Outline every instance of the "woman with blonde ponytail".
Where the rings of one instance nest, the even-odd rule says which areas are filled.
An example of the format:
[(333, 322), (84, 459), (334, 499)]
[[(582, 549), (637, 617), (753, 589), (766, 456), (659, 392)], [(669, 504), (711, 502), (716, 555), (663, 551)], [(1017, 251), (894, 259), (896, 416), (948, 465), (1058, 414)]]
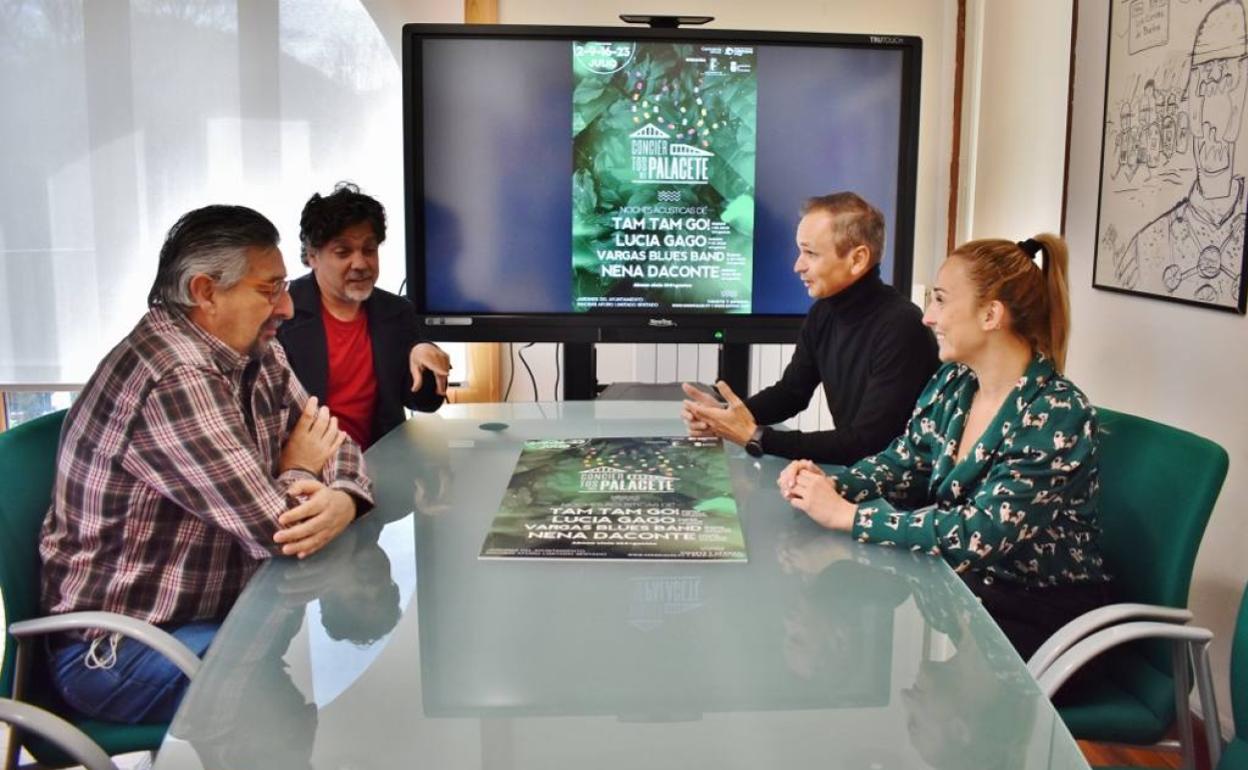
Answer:
[(997, 239), (974, 240), (956, 249), (941, 266), (923, 322), (936, 333), (942, 365), (921, 395), (907, 430), (884, 451), (848, 467), (833, 467), (828, 474), (806, 459), (793, 462), (777, 480), (786, 499), (825, 527), (849, 531), (859, 540), (941, 554), (977, 594), (1024, 658), (1065, 622), (1110, 600), (1109, 581), (1098, 547), (1097, 502), (1097, 417), (1083, 393), (1063, 376), (1069, 330), (1068, 251), (1062, 238), (1046, 233), (1019, 242)]

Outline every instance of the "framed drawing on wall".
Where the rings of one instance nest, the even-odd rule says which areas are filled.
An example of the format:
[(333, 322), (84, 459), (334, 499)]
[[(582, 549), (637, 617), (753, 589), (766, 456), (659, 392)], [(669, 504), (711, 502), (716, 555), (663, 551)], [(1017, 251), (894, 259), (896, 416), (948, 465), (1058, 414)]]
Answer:
[(1113, 0), (1111, 10), (1096, 249), (1093, 285), (1099, 288), (1235, 312), (1245, 313), (1245, 224), (1248, 212), (1245, 177), (1248, 172), (1248, 126), (1242, 125), (1248, 82), (1248, 28), (1243, 0)]

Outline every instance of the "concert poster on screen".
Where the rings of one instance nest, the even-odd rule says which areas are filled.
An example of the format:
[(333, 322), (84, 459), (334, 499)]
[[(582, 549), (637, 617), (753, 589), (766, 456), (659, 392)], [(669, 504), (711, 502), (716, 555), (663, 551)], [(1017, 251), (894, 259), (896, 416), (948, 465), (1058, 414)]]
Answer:
[(640, 438), (583, 438), (528, 440), (524, 445), (499, 510), (479, 554), (481, 559), (686, 560), (725, 562), (746, 562), (746, 551), (722, 442), (715, 438), (677, 437)]
[(601, 42), (579, 41), (572, 44), (573, 83), (572, 111), (573, 161), (572, 198), (574, 312), (604, 311), (742, 313), (751, 312), (757, 116), (757, 55), (753, 46), (724, 43)]

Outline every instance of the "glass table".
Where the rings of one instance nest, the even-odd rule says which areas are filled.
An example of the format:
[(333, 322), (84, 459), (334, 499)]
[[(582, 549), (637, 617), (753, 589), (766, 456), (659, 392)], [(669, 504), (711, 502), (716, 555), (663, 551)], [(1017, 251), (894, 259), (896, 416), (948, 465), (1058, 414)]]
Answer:
[(277, 559), (261, 568), (233, 609), (185, 699), (157, 758), (157, 770), (216, 768), (504, 768), (511, 770), (674, 768), (1088, 768), (1075, 743), (1004, 637), (942, 560), (853, 542), (848, 536), (823, 530), (779, 498), (774, 482), (785, 461), (751, 458), (733, 444), (725, 448), (748, 550), (748, 563), (478, 560), (478, 555), (524, 441), (531, 438), (681, 435), (676, 402), (597, 401), (538, 404), (456, 405), (412, 419), (370, 449), (366, 460), (376, 484), (377, 507), (322, 552), (304, 561)]

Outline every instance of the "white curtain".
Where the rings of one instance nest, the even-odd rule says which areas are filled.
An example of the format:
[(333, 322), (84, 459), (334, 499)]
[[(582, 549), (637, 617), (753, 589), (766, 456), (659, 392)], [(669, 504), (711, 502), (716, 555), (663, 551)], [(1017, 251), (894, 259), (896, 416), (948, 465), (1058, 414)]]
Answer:
[(277, 224), (291, 277), (305, 272), (298, 258), (298, 216), (312, 191), (328, 192), (338, 180), (352, 180), (386, 205), (390, 227), (382, 250), (381, 287), (396, 291), (405, 275), (400, 54), (401, 2), (337, 0), (0, 0), (0, 100), (6, 112), (0, 123), (0, 321), (0, 385), (82, 384), (105, 352), (130, 330), (142, 313), (165, 232), (182, 213), (207, 203), (238, 203), (256, 208)]

